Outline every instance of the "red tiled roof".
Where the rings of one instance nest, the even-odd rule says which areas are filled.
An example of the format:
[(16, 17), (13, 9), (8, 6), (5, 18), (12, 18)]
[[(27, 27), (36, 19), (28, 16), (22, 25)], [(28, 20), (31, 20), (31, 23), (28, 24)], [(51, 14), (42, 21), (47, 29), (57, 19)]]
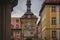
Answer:
[(59, 3), (60, 1), (60, 0), (44, 0), (48, 3), (52, 3), (51, 2), (55, 3)]
[(47, 5), (60, 5), (60, 0), (45, 0), (42, 5), (42, 7), (40, 11), (40, 16), (42, 12), (46, 4)]

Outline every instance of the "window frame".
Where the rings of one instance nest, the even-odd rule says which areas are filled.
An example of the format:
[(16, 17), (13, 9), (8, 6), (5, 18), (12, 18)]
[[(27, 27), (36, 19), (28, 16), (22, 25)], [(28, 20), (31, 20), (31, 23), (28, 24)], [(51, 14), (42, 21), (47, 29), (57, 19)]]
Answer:
[(16, 25), (16, 29), (19, 29), (19, 25), (17, 23)]
[(56, 38), (56, 31), (52, 31), (52, 38)]
[(52, 6), (51, 8), (51, 12), (56, 12), (56, 6)]
[(16, 20), (17, 24), (19, 21), (17, 18)]
[(52, 24), (55, 25), (56, 25), (56, 17), (52, 17)]

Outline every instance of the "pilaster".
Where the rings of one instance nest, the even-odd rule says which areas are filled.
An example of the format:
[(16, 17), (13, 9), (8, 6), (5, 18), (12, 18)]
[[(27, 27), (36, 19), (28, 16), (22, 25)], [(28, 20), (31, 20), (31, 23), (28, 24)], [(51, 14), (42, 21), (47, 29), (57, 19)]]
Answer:
[(17, 5), (17, 0), (15, 0), (9, 1), (11, 2), (4, 0), (6, 1), (1, 2), (0, 5), (0, 40), (11, 40), (10, 35), (10, 33), (11, 29), (10, 31), (11, 23), (11, 11), (12, 13), (11, 9), (13, 9), (13, 7)]
[(0, 34), (0, 39), (3, 40), (10, 40), (10, 18), (11, 14), (10, 16), (11, 10), (8, 6), (9, 5), (4, 4), (0, 4), (0, 31), (1, 29)]

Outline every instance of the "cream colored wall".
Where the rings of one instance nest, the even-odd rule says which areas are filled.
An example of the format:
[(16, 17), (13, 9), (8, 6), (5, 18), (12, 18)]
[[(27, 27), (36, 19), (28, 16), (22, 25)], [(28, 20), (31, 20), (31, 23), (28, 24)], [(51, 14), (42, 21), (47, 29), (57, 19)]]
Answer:
[[(44, 36), (46, 36), (47, 39), (52, 39), (52, 31), (57, 31), (57, 33), (59, 32), (57, 30), (59, 29), (57, 29), (58, 26), (57, 26), (58, 24), (57, 25), (52, 25), (52, 23), (51, 23), (52, 21), (51, 21), (52, 20), (52, 17), (56, 17), (57, 18), (56, 20), (58, 20), (58, 18), (57, 18), (57, 13), (56, 12), (51, 12), (51, 8), (53, 5), (46, 5), (41, 14), (41, 23), (42, 23), (42, 39), (44, 39)], [(60, 22), (60, 19), (59, 19), (59, 22)], [(54, 29), (54, 28), (56, 28)], [(60, 15), (60, 14), (59, 14)], [(60, 16), (59, 17), (60, 17)], [(58, 22), (57, 23), (58, 23)], [(49, 29), (48, 28), (49, 28)], [(51, 29), (52, 28), (52, 29)], [(57, 35), (58, 35), (58, 34)], [(58, 37), (59, 37), (59, 36)]]
[(45, 36), (48, 40), (50, 37), (50, 30), (47, 30), (47, 28), (50, 28), (50, 6), (48, 5), (46, 6), (45, 7), (43, 11), (41, 14), (42, 20), (41, 18), (42, 23), (41, 21), (42, 25), (42, 38), (44, 39)]

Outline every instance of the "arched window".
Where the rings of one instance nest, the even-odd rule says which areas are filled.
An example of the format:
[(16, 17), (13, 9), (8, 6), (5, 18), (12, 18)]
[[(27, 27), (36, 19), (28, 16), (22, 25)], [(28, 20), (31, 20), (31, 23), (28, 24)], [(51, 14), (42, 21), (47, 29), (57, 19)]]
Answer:
[(18, 18), (17, 20), (16, 18), (16, 22), (19, 22)]
[(19, 29), (19, 25), (17, 23), (16, 25), (16, 29)]

